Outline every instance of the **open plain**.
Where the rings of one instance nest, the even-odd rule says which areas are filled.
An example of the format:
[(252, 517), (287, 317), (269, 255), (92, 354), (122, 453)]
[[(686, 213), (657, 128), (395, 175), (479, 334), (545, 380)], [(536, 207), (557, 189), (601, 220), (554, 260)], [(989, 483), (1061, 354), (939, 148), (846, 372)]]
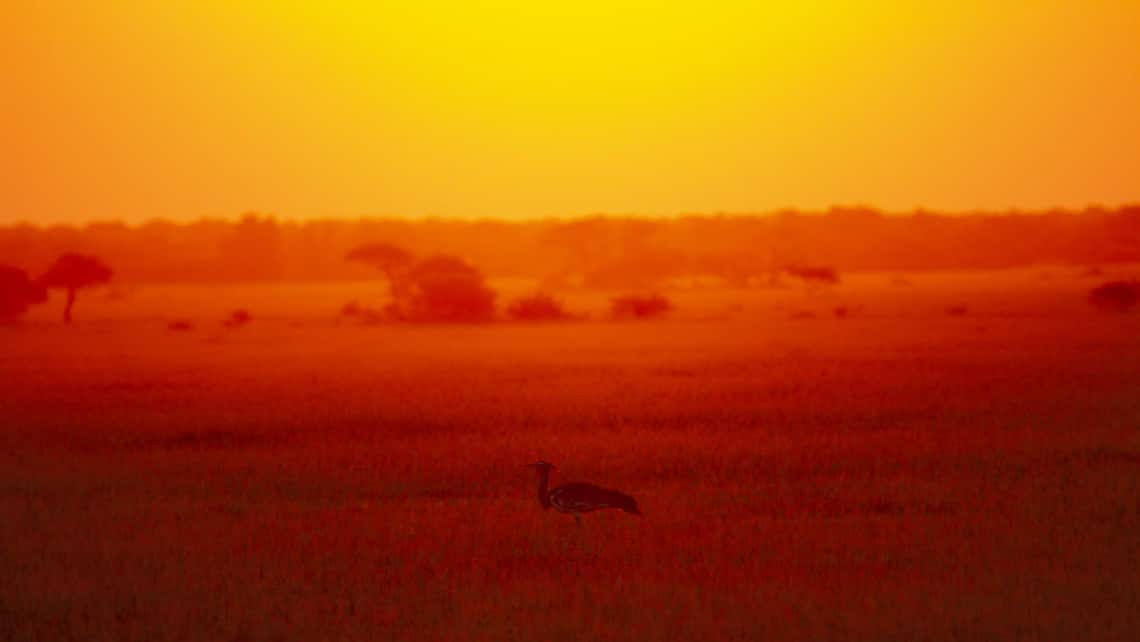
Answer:
[[(306, 287), (141, 288), (125, 299), (80, 301), (88, 318), (64, 329), (47, 305), (26, 323), (0, 328), (0, 634), (6, 640), (822, 640), (1135, 640), (1140, 620), (1140, 318), (1096, 313), (1082, 301), (1084, 282), (1033, 275), (856, 280), (837, 293), (769, 292), (677, 293), (674, 317), (654, 323), (602, 320), (603, 301), (568, 299), (590, 318), (552, 324), (364, 325), (335, 319), (336, 301), (314, 301)], [(644, 518), (608, 511), (573, 518), (540, 508), (529, 463), (542, 457), (559, 465), (553, 481), (584, 480), (622, 489), (638, 498)], [(254, 321), (234, 330), (217, 323), (230, 303), (250, 306)], [(190, 318), (190, 331), (169, 332), (163, 315)], [(840, 319), (832, 311), (841, 303), (856, 312)], [(945, 309), (961, 302), (969, 311), (951, 316)]]

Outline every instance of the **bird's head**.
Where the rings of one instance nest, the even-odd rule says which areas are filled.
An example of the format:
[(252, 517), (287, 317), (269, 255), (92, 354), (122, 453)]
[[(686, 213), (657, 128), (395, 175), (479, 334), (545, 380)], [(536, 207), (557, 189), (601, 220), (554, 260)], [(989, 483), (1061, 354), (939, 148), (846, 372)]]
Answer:
[(551, 463), (541, 460), (527, 465), (528, 467), (532, 467), (541, 472), (544, 471), (556, 471), (557, 467)]

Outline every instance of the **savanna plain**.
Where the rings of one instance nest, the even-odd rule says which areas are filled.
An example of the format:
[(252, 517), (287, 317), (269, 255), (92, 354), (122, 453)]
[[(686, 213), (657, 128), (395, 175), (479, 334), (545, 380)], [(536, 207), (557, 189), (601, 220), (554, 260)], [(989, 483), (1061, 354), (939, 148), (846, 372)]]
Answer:
[[(67, 329), (45, 315), (0, 330), (0, 640), (52, 640), (1136, 640), (1140, 630), (1140, 316), (1097, 313), (1084, 302), (1085, 281), (1059, 273), (854, 278), (841, 292), (741, 291), (678, 293), (672, 317), (648, 322), (589, 319), (544, 324), (364, 325), (335, 319), (346, 294), (328, 286), (142, 287), (126, 296), (79, 299), (80, 321)], [(555, 462), (554, 483), (586, 480), (633, 494), (645, 516), (605, 511), (574, 518), (540, 508), (531, 461)], [(219, 325), (228, 297), (251, 308), (255, 320), (239, 329)], [(161, 315), (197, 313), (192, 331), (171, 333)], [(582, 295), (567, 304), (588, 311), (605, 305)]]

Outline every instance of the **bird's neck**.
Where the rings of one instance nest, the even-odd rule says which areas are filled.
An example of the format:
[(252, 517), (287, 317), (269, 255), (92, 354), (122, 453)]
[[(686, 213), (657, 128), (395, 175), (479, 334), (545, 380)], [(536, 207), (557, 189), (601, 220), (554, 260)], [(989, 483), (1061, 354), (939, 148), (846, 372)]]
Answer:
[(538, 498), (540, 503), (544, 509), (550, 507), (550, 503), (548, 490), (549, 482), (549, 471), (541, 468), (538, 472), (539, 476), (538, 493)]

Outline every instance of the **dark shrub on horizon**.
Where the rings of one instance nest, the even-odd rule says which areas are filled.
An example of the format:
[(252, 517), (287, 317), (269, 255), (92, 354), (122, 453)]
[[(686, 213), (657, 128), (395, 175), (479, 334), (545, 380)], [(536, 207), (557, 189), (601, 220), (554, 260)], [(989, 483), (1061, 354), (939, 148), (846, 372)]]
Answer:
[(485, 285), (483, 275), (478, 269), (457, 257), (446, 255), (437, 255), (418, 262), (398, 278), (394, 292), (394, 299), (390, 309), (394, 318), (416, 322), (481, 322), (493, 320), (495, 293)]
[(223, 322), (223, 326), (235, 328), (245, 326), (252, 321), (252, 316), (246, 309), (238, 309), (233, 311), (229, 317)]
[(8, 320), (16, 318), (24, 314), (30, 305), (46, 302), (47, 298), (46, 287), (30, 279), (24, 271), (14, 267), (4, 265), (0, 265), (0, 320)]
[(1091, 290), (1088, 295), (1089, 303), (1100, 310), (1123, 313), (1128, 311), (1140, 303), (1140, 281), (1131, 280), (1129, 281), (1116, 281), (1105, 283)]
[(509, 306), (507, 312), (512, 319), (520, 321), (543, 321), (564, 320), (570, 318), (559, 301), (547, 294), (540, 292), (514, 300)]
[(660, 317), (668, 313), (672, 308), (671, 302), (661, 295), (639, 296), (630, 295), (611, 299), (611, 316), (616, 319), (647, 319)]
[(814, 284), (833, 285), (839, 283), (840, 279), (838, 274), (834, 267), (826, 266), (798, 266), (792, 265), (784, 267), (784, 271), (790, 275), (802, 279), (805, 283)]

